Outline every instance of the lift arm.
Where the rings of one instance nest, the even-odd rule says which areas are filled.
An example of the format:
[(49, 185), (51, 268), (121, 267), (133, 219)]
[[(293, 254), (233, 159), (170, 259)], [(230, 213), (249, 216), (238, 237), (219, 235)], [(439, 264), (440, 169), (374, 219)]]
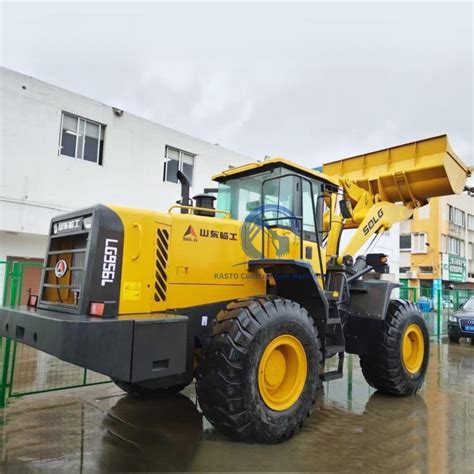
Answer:
[(331, 203), (333, 219), (328, 238), (327, 257), (337, 256), (340, 236), (343, 229), (357, 229), (340, 255), (344, 256), (348, 255), (353, 256), (374, 234), (386, 231), (395, 223), (403, 221), (411, 217), (415, 209), (426, 205), (431, 197), (462, 193), (471, 172), (450, 147), (447, 136), (443, 135), (329, 163), (323, 166), (323, 173), (338, 179), (344, 195), (344, 199), (351, 210), (351, 217), (344, 219), (336, 213), (336, 208), (333, 198)]

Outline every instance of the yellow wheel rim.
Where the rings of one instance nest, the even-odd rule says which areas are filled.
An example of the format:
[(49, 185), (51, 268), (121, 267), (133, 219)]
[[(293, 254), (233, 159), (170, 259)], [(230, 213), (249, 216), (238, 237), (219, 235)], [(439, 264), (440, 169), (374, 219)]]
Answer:
[(302, 392), (306, 381), (307, 371), (307, 365), (306, 354), (302, 344), (298, 339), (290, 335), (281, 335), (271, 341), (265, 349), (260, 361), (258, 371), (258, 385), (260, 394), (265, 404), (271, 409), (277, 411), (284, 411), (293, 405), (298, 399)]
[(413, 374), (417, 373), (421, 368), (424, 356), (424, 337), (421, 328), (416, 324), (411, 324), (406, 329), (403, 337), (402, 346), (402, 356), (404, 365), (407, 371)]

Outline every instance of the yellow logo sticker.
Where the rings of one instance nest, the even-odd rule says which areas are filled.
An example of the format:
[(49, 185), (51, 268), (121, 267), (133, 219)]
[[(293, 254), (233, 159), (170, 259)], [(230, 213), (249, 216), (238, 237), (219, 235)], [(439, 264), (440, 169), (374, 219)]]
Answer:
[(139, 282), (124, 282), (123, 289), (122, 299), (125, 300), (140, 300), (141, 296), (141, 283)]

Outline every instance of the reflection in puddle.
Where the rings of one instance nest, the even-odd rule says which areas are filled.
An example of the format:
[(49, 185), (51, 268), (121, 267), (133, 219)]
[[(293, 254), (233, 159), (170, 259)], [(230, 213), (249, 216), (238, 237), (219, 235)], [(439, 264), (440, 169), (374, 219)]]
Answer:
[(106, 432), (99, 464), (100, 469), (107, 470), (256, 470), (329, 470), (356, 469), (425, 470), (427, 465), (427, 408), (421, 396), (406, 398), (387, 397), (376, 393), (372, 395), (366, 404), (362, 414), (355, 414), (329, 401), (321, 401), (302, 432), (289, 442), (274, 446), (244, 444), (230, 440), (211, 428), (202, 432), (203, 420), (194, 403), (182, 395), (163, 400), (150, 400), (138, 401), (128, 397), (121, 398), (110, 410), (104, 421)]
[(136, 400), (129, 396), (122, 397), (109, 411), (103, 422), (106, 430), (102, 455), (99, 465), (104, 471), (163, 470), (182, 471), (187, 469), (196, 449), (201, 436), (202, 428), (202, 417), (191, 400), (183, 395), (177, 395), (171, 398), (155, 400)]
[(324, 384), (325, 393), (317, 403), (314, 412), (298, 435), (279, 445), (244, 444), (225, 437), (211, 426), (196, 407), (194, 387), (189, 387), (184, 393), (168, 399), (150, 400), (135, 400), (112, 386), (71, 392), (68, 396), (48, 394), (42, 398), (26, 397), (11, 404), (5, 412), (5, 423), (0, 428), (0, 453), (0, 471), (30, 470), (93, 471), (248, 471), (375, 472), (470, 472), (474, 463), (474, 347), (467, 345), (433, 344), (426, 383), (418, 396), (404, 398), (392, 397), (374, 393), (363, 380), (357, 357), (347, 357), (345, 378)]

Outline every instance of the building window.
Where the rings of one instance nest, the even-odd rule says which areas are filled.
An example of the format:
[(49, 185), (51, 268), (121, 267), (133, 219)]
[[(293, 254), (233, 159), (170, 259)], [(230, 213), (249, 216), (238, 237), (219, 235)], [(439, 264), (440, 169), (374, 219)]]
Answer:
[(459, 239), (454, 238), (448, 236), (448, 245), (447, 252), (450, 254), (458, 256), (463, 256), (464, 250), (464, 242)]
[(411, 234), (406, 234), (408, 235), (400, 235), (400, 250), (411, 250)]
[(163, 176), (163, 181), (178, 183), (177, 172), (179, 170), (183, 172), (189, 180), (192, 186), (194, 161), (195, 155), (189, 153), (179, 149), (170, 146), (166, 146), (165, 153), (165, 158)]
[(426, 246), (427, 238), (427, 234), (425, 233), (412, 233), (412, 245), (411, 249), (413, 253), (427, 253), (427, 244)]
[(465, 213), (459, 209), (456, 208), (450, 205), (448, 205), (448, 220), (449, 222), (459, 226), (464, 227), (465, 225)]
[(433, 267), (431, 266), (421, 266), (419, 267), (420, 273), (433, 273)]
[(102, 165), (102, 161), (105, 125), (95, 122), (64, 112), (63, 111), (61, 122), (61, 131), (59, 149), (60, 155), (81, 159)]
[(399, 270), (400, 273), (406, 273), (410, 271), (410, 267), (400, 267)]
[(468, 214), (468, 230), (474, 231), (474, 215)]

